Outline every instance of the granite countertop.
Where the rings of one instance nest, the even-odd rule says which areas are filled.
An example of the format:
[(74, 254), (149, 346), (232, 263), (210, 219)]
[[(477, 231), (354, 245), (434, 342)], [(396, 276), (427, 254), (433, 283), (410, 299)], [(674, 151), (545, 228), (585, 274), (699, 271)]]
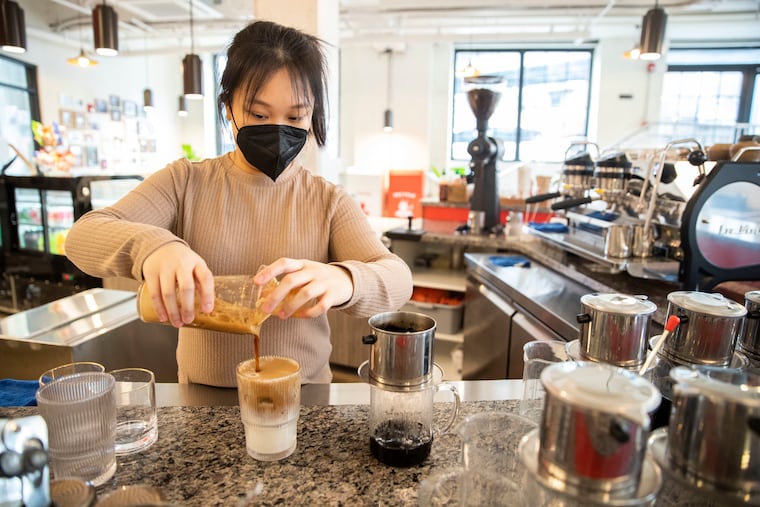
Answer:
[[(158, 409), (159, 438), (153, 446), (139, 454), (117, 458), (118, 467), (113, 479), (97, 489), (99, 498), (120, 486), (145, 484), (160, 488), (169, 503), (179, 506), (313, 505), (416, 506), (419, 483), (435, 471), (459, 463), (461, 442), (453, 430), (435, 439), (430, 456), (422, 465), (406, 468), (394, 468), (378, 462), (369, 452), (368, 425), (369, 404), (330, 406), (302, 406), (298, 427), (298, 446), (294, 454), (282, 461), (267, 463), (256, 461), (247, 454), (239, 406), (197, 407), (162, 407)], [(463, 403), (457, 420), (478, 412), (490, 410), (518, 411), (518, 400)], [(36, 407), (1, 410), (0, 415), (17, 417), (36, 414)], [(445, 418), (448, 407), (442, 402), (436, 404), (436, 413)]]

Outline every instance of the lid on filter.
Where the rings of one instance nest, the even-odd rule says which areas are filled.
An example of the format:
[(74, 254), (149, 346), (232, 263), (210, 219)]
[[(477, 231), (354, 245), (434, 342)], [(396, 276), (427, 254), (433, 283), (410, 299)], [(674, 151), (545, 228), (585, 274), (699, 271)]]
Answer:
[(591, 294), (587, 294), (581, 297), (581, 303), (586, 306), (595, 310), (608, 313), (632, 315), (651, 314), (657, 310), (657, 306), (652, 302), (641, 297), (615, 293), (606, 293), (602, 294), (596, 293)]
[(649, 424), (649, 413), (655, 410), (660, 404), (661, 396), (657, 388), (650, 382), (637, 374), (605, 364), (580, 361), (557, 363), (547, 366), (541, 374), (541, 381), (546, 391), (572, 405), (623, 416), (643, 426)]
[(724, 317), (743, 317), (747, 312), (746, 308), (742, 305), (718, 293), (708, 293), (696, 291), (678, 291), (669, 293), (666, 300), (677, 306), (698, 313)]
[(720, 400), (738, 401), (760, 408), (760, 374), (741, 368), (734, 368), (703, 366), (693, 366), (689, 367), (679, 366), (674, 368), (670, 371), (670, 375), (675, 382), (676, 392), (692, 389), (709, 396), (714, 395)]

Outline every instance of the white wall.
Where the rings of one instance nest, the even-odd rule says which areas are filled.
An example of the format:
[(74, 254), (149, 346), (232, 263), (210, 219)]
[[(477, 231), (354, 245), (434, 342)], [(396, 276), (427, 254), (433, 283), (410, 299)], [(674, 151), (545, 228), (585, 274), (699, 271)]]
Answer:
[[(381, 173), (389, 169), (423, 169), (461, 166), (462, 162), (449, 161), (449, 139), (451, 124), (451, 96), (453, 85), (453, 61), (454, 43), (417, 41), (408, 43), (403, 53), (394, 55), (392, 62), (391, 107), (394, 113), (394, 132), (385, 134), (382, 129), (383, 111), (386, 107), (387, 57), (374, 45), (350, 45), (342, 49), (341, 96), (341, 156), (344, 167), (352, 167), (358, 172)], [(639, 130), (647, 118), (647, 86), (652, 86), (650, 102), (657, 102), (662, 72), (647, 73), (646, 62), (624, 59), (622, 54), (631, 44), (629, 38), (603, 40), (596, 48), (594, 61), (589, 138), (603, 148)], [(631, 95), (630, 99), (620, 96)]]
[[(178, 98), (182, 90), (181, 54), (167, 55), (101, 57), (96, 55), (99, 65), (83, 69), (66, 63), (66, 59), (76, 55), (79, 50), (38, 39), (29, 40), (27, 53), (12, 57), (37, 65), (42, 123), (58, 122), (62, 96), (83, 104), (92, 103), (96, 97), (107, 99), (109, 95), (118, 95), (122, 100), (131, 100), (142, 106), (144, 88), (149, 85), (153, 92), (155, 109), (149, 113), (155, 132), (156, 144), (155, 167), (132, 167), (127, 164), (109, 170), (141, 174), (149, 173), (182, 156), (181, 144), (189, 142), (200, 156), (212, 156), (216, 153), (212, 127), (211, 137), (205, 130), (203, 119), (209, 115), (206, 103), (214, 100), (210, 95), (210, 82), (206, 84), (206, 97), (204, 101), (190, 101), (188, 117), (182, 118), (177, 116)], [(211, 72), (210, 63), (204, 61), (204, 70)], [(79, 109), (67, 105), (64, 109)]]

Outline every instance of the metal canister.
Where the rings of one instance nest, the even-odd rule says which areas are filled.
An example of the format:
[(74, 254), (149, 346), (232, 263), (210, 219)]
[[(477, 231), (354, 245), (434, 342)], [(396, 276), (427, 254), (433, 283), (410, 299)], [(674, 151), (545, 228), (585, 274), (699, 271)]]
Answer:
[(604, 157), (596, 162), (596, 166), (593, 173), (595, 188), (602, 193), (603, 197), (606, 201), (613, 201), (620, 196), (626, 191), (628, 182), (631, 178), (631, 172), (632, 164), (624, 153), (616, 153)]
[(375, 314), (368, 321), (372, 333), (362, 337), (363, 344), (371, 345), (368, 376), (371, 382), (395, 387), (414, 386), (422, 384), (432, 379), (433, 369), (433, 348), (436, 325), (435, 319), (421, 313), (398, 311)]
[(541, 382), (546, 392), (543, 416), (539, 428), (538, 474), (567, 489), (608, 494), (610, 498), (629, 498), (639, 485), (649, 431), (650, 419), (649, 413), (654, 411), (660, 403), (660, 394), (654, 385), (639, 375), (610, 365), (587, 362), (562, 362), (546, 366), (541, 375)]
[(610, 364), (629, 369), (637, 369), (643, 364), (646, 356), (652, 316), (658, 307), (645, 297), (614, 293), (591, 293), (581, 297), (581, 313), (576, 318), (580, 325), (579, 340), (581, 357), (588, 360)]
[(588, 153), (583, 153), (564, 161), (562, 170), (563, 180), (563, 189), (566, 194), (576, 198), (583, 197), (587, 191), (593, 187), (592, 183), (594, 168), (594, 161)]
[(737, 499), (736, 503), (745, 502), (750, 498), (760, 499), (760, 375), (744, 370), (719, 367), (694, 366), (688, 368), (681, 366), (672, 369), (670, 374), (675, 381), (671, 415), (668, 432), (668, 459), (673, 470), (681, 477), (700, 489), (733, 493)]
[(737, 348), (746, 355), (754, 363), (760, 363), (760, 290), (745, 292), (745, 307), (747, 311), (745, 318), (743, 331), (737, 343)]
[(668, 294), (667, 320), (671, 315), (679, 316), (680, 324), (663, 345), (660, 352), (675, 363), (683, 365), (698, 364), (721, 366), (728, 366), (732, 359), (743, 321), (747, 311), (744, 306), (718, 293), (708, 293), (696, 291), (678, 291)]

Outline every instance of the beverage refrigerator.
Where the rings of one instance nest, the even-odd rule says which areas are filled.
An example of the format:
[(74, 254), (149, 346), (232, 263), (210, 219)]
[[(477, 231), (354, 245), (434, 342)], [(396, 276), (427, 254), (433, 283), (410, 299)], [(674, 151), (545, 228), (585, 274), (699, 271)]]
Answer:
[(138, 175), (103, 175), (60, 177), (32, 176), (13, 176), (2, 174), (0, 178), (0, 241), (3, 276), (0, 282), (0, 313), (13, 313), (38, 306), (89, 288), (102, 287), (102, 280), (87, 275), (76, 267), (65, 255), (64, 243), (67, 233), (75, 221), (89, 210), (101, 208), (113, 203), (144, 179)]

